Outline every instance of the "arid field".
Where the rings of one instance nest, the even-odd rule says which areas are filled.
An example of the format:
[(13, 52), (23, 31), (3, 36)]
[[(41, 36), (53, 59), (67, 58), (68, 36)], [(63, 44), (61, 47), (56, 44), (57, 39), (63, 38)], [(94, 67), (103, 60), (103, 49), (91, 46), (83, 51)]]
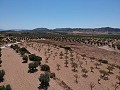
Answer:
[[(50, 85), (47, 90), (118, 90), (120, 89), (119, 80), (115, 77), (120, 74), (120, 69), (115, 65), (120, 65), (120, 53), (103, 48), (102, 49), (97, 47), (90, 46), (79, 44), (70, 45), (69, 43), (62, 43), (54, 41), (49, 41), (42, 40), (42, 41), (35, 42), (37, 41), (32, 41), (24, 42), (20, 44), (17, 46), (24, 47), (32, 54), (42, 57), (41, 65), (42, 64), (46, 64), (51, 67), (50, 68), (50, 72), (54, 72), (55, 74), (55, 78), (51, 79), (50, 80)], [(45, 72), (41, 71), (40, 66), (37, 67), (37, 71), (33, 73), (28, 73), (29, 68), (28, 67), (29, 63), (33, 62), (29, 60), (28, 61), (27, 63), (22, 63), (22, 59), (21, 55), (11, 48), (7, 47), (2, 49), (2, 54), (1, 58), (3, 62), (2, 62), (1, 66), (5, 71), (4, 81), (0, 83), (0, 85), (5, 85), (10, 84), (12, 89), (13, 90), (38, 90), (38, 89), (40, 82), (38, 79), (39, 78), (41, 73)], [(101, 62), (98, 60), (106, 60), (109, 62), (106, 64)], [(68, 50), (70, 49), (66, 49), (63, 47), (68, 47), (68, 46), (72, 49)], [(110, 73), (108, 67), (110, 67), (111, 65), (112, 69), (110, 69)]]

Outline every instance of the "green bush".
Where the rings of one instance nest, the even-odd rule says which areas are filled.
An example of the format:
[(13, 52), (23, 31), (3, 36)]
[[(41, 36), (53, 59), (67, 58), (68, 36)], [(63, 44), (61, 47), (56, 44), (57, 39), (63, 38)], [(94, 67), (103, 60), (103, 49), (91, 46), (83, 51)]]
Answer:
[(50, 71), (50, 67), (48, 65), (44, 64), (45, 65), (41, 65), (41, 71)]
[(34, 54), (30, 54), (29, 57), (30, 60), (33, 61), (41, 61), (43, 59), (41, 57), (37, 56)]
[(25, 54), (25, 53), (32, 54), (25, 48), (23, 47), (19, 49), (19, 51)]
[(27, 55), (23, 55), (22, 58), (24, 63), (27, 63), (28, 62), (28, 58)]

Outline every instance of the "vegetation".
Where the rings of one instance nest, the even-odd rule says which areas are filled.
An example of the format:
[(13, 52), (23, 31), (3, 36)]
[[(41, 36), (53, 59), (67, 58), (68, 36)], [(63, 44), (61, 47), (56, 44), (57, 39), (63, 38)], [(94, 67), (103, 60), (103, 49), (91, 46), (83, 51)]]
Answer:
[(3, 82), (4, 78), (3, 78), (5, 74), (5, 71), (4, 70), (0, 70), (0, 82)]
[(78, 75), (76, 74), (74, 75), (75, 79), (75, 82), (78, 83)]
[(86, 77), (89, 75), (85, 75), (88, 73), (88, 70), (84, 68), (81, 70), (84, 74), (81, 76)]
[(23, 63), (27, 63), (28, 62), (28, 58), (27, 55), (23, 55), (22, 57), (23, 61)]
[(42, 61), (42, 58), (38, 56), (37, 56), (34, 54), (30, 54), (29, 56), (29, 60), (34, 61)]
[(91, 90), (94, 90), (92, 89), (96, 86), (95, 85), (92, 81), (89, 85)]
[(41, 71), (50, 71), (50, 67), (48, 65), (44, 64), (45, 65), (41, 65)]
[(7, 86), (0, 86), (0, 90), (12, 90), (12, 89), (10, 85), (5, 85)]
[(74, 72), (78, 71), (75, 69), (78, 67), (77, 63), (73, 63), (72, 66)]
[(39, 78), (39, 80), (41, 83), (39, 87), (40, 89), (44, 89), (47, 90), (47, 89), (49, 85), (50, 78), (48, 73), (44, 73), (46, 74), (41, 74)]
[(29, 63), (28, 68), (29, 68), (28, 73), (31, 72), (29, 73), (33, 73), (37, 71), (37, 69), (36, 69), (38, 66), (39, 65), (35, 63), (37, 62), (31, 62), (33, 63)]

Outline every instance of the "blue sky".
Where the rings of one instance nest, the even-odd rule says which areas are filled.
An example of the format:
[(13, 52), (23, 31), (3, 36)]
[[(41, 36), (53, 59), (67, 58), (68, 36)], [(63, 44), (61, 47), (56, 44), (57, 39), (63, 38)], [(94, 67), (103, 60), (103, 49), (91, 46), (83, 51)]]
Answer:
[(66, 28), (64, 27), (70, 28), (68, 27), (75, 28), (73, 27), (80, 28), (87, 28), (106, 27), (115, 27), (120, 28), (120, 0), (0, 0), (0, 29), (31, 29), (39, 27), (54, 28)]

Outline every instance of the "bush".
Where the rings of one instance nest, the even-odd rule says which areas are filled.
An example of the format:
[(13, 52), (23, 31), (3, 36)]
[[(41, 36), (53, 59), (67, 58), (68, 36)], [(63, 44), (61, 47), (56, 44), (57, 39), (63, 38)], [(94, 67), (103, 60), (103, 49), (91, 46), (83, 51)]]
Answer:
[(41, 74), (39, 78), (39, 80), (41, 83), (39, 87), (40, 90), (42, 89), (43, 90), (47, 90), (47, 89), (49, 85), (50, 78), (48, 73), (44, 73), (46, 74)]
[(30, 56), (29, 54), (29, 59), (32, 61), (41, 61), (43, 59), (41, 57), (34, 55), (36, 54), (31, 54)]
[(23, 55), (22, 60), (23, 58), (23, 63), (27, 63), (28, 62), (28, 58), (27, 55)]
[(44, 64), (45, 65), (41, 65), (41, 71), (50, 71), (50, 67), (48, 65)]
[(19, 49), (19, 51), (25, 54), (25, 53), (32, 54), (25, 48), (23, 47)]

